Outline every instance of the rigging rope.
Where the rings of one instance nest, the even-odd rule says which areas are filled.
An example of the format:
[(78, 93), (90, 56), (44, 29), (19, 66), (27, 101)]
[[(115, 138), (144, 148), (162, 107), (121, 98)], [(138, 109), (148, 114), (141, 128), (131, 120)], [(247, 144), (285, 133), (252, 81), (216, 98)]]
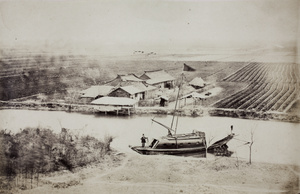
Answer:
[(250, 143), (246, 143), (233, 147), (230, 148), (234, 149), (244, 146), (248, 145)]
[(241, 140), (242, 139), (233, 138), (233, 139), (244, 142), (249, 143), (251, 143), (249, 141)]

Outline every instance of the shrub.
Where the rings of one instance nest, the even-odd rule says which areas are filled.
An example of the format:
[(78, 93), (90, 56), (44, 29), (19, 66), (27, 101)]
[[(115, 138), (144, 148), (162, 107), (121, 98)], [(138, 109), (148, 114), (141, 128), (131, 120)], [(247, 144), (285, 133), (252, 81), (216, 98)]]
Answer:
[[(51, 129), (30, 128), (26, 128), (15, 134), (2, 130), (0, 132), (0, 161), (1, 159), (0, 171), (1, 175), (6, 177), (9, 182), (14, 182), (11, 180), (16, 179), (17, 187), (22, 186), (22, 188), (32, 188), (34, 179), (38, 182), (39, 173), (42, 173), (65, 169), (72, 171), (76, 166), (83, 166), (99, 160), (111, 151), (110, 144), (113, 140), (113, 137), (109, 135), (105, 135), (104, 140), (101, 141), (94, 137), (88, 135), (80, 137), (74, 135), (70, 130), (63, 128), (60, 134), (55, 134)], [(30, 186), (26, 185), (26, 179), (31, 179)]]

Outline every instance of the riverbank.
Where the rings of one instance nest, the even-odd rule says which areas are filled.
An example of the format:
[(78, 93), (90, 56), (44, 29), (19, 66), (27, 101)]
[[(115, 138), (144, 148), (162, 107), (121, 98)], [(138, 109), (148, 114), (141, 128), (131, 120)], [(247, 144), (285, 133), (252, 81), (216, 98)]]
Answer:
[(81, 169), (74, 173), (65, 171), (55, 175), (53, 174), (42, 178), (43, 184), (32, 190), (16, 191), (27, 194), (42, 193), (128, 193), (222, 193), (299, 193), (299, 179), (300, 167), (291, 165), (280, 164), (262, 163), (255, 162), (250, 165), (245, 161), (238, 160), (235, 158), (217, 157), (211, 156), (208, 159), (204, 158), (180, 157), (172, 156), (147, 156), (134, 153), (123, 154), (119, 153), (112, 157), (108, 158), (97, 165), (90, 166)]
[[(187, 107), (180, 108), (176, 110), (176, 114), (182, 116), (191, 116), (195, 117), (200, 116), (207, 116), (205, 115), (213, 116), (226, 117), (246, 119), (261, 120), (272, 120), (288, 122), (300, 123), (300, 115), (291, 114), (279, 112), (258, 112), (250, 110), (230, 109), (223, 109), (210, 107), (196, 106), (185, 106)], [(78, 112), (76, 113), (93, 114), (98, 113), (93, 105), (83, 104), (72, 104), (53, 102), (20, 102), (4, 101), (0, 101), (0, 109), (13, 109), (32, 110), (55, 111)], [(139, 114), (137, 115), (146, 114), (151, 114), (174, 115), (174, 107), (137, 107), (131, 110), (130, 109), (131, 114)], [(108, 114), (115, 114), (112, 112)]]

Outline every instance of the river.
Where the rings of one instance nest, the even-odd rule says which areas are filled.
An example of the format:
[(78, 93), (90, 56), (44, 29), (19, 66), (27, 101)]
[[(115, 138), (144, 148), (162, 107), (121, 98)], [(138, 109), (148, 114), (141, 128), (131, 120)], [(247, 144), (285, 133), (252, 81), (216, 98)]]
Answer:
[[(194, 129), (204, 131), (207, 139), (213, 139), (213, 142), (218, 140), (230, 133), (230, 126), (233, 125), (233, 132), (239, 136), (232, 140), (228, 144), (230, 150), (236, 152), (231, 156), (246, 160), (249, 160), (249, 147), (243, 141), (251, 141), (251, 131), (254, 131), (254, 142), (252, 148), (252, 161), (275, 163), (296, 164), (300, 164), (300, 145), (299, 141), (300, 133), (300, 124), (274, 121), (267, 121), (251, 120), (221, 117), (180, 117), (178, 121), (177, 133), (191, 132)], [(115, 136), (112, 147), (122, 152), (133, 152), (127, 145), (140, 145), (140, 138), (143, 133), (148, 137), (150, 141), (154, 137), (165, 135), (167, 134), (167, 130), (161, 126), (151, 121), (154, 115), (135, 115), (123, 117), (85, 114), (54, 111), (11, 110), (0, 110), (0, 129), (5, 129), (10, 130), (14, 133), (25, 127), (34, 127), (49, 128), (56, 132), (60, 132), (62, 127), (70, 129), (75, 133), (86, 134), (99, 138), (103, 138), (106, 134)], [(155, 120), (170, 126), (173, 117), (169, 115), (156, 116)]]

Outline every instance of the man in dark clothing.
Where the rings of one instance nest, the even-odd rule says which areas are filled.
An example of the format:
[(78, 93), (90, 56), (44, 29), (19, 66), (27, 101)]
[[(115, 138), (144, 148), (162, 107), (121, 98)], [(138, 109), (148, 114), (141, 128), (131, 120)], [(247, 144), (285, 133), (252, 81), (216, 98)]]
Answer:
[(141, 139), (142, 147), (145, 147), (146, 139), (148, 142), (148, 138), (144, 136), (144, 135), (143, 133)]
[(160, 106), (163, 107), (165, 106), (165, 102), (166, 100), (162, 98), (161, 98), (160, 102)]

